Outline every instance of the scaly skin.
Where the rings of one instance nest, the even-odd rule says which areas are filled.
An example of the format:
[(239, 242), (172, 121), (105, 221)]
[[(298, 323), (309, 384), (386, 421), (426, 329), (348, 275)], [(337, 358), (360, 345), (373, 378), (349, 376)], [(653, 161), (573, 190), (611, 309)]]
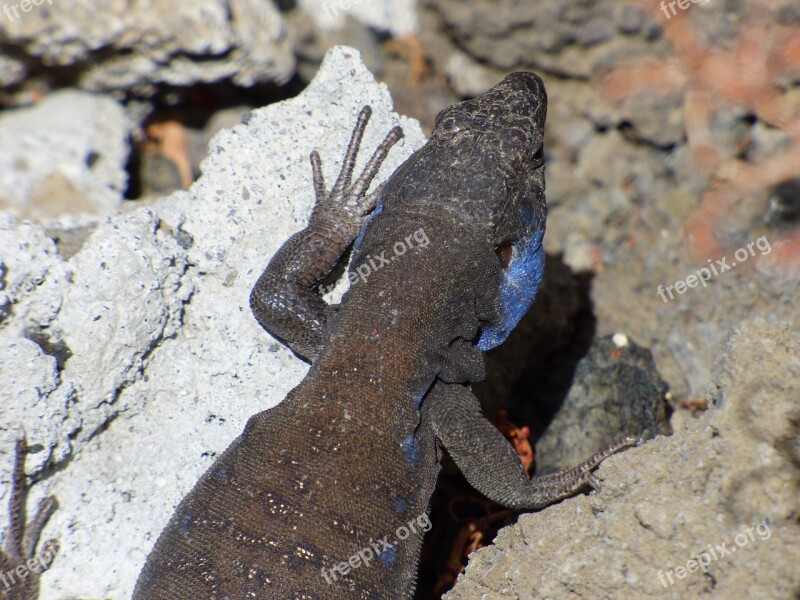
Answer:
[(46, 541), (42, 546), (41, 552), (36, 552), (43, 528), (59, 504), (52, 495), (42, 500), (34, 517), (29, 523), (25, 523), (24, 503), (26, 488), (24, 465), (25, 458), (28, 449), (24, 435), (20, 435), (15, 446), (15, 461), (9, 505), (9, 528), (5, 542), (5, 550), (0, 550), (0, 600), (37, 600), (39, 596), (39, 582), (41, 574), (50, 566), (58, 550), (58, 541), (51, 539)]
[[(245, 429), (180, 504), (145, 564), (133, 600), (199, 598), (399, 599), (413, 596), (422, 537), (429, 526), (426, 511), (438, 472), (442, 446), (446, 447), (472, 484), (489, 497), (516, 508), (541, 508), (593, 484), (591, 472), (608, 455), (636, 442), (629, 438), (571, 470), (530, 481), (510, 445), (483, 416), (467, 385), (484, 377), (483, 351), (502, 342), (529, 307), (541, 281), (544, 257), (541, 244), (546, 218), (542, 149), (546, 104), (544, 85), (536, 75), (517, 72), (478, 98), (444, 109), (427, 144), (407, 160), (376, 193), (365, 193), (386, 154), (402, 133), (393, 129), (359, 178), (351, 184), (354, 160), (370, 114), (367, 107), (361, 112), (339, 178), (327, 194), (316, 153), (311, 158), (317, 202), (307, 228), (290, 238), (278, 252), (253, 288), (250, 304), (259, 323), (313, 364), (305, 379), (277, 406), (251, 417)], [(338, 307), (326, 307), (316, 287), (354, 241), (349, 290)]]

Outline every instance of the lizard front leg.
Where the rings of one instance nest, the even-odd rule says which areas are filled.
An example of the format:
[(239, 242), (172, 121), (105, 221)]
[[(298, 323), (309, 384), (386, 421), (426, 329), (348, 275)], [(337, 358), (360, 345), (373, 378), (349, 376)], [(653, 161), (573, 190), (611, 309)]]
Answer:
[(510, 508), (521, 509), (539, 509), (573, 495), (587, 486), (598, 487), (592, 472), (606, 458), (624, 449), (637, 445), (637, 438), (626, 437), (615, 444), (597, 453), (578, 466), (572, 469), (530, 479), (511, 445), (494, 426), (483, 416), (477, 399), (466, 386), (438, 382), (424, 400), (427, 405), (423, 415), (430, 419), (430, 426), (472, 486), (492, 500)]
[(0, 551), (0, 600), (36, 600), (39, 595), (39, 581), (41, 573), (49, 567), (58, 550), (58, 541), (51, 539), (45, 542), (40, 553), (36, 553), (41, 533), (48, 520), (58, 506), (55, 497), (50, 496), (42, 500), (33, 519), (26, 526), (24, 510), (26, 485), (25, 481), (24, 464), (27, 449), (26, 438), (22, 434), (17, 440), (15, 451), (15, 462), (12, 478), (9, 506), (9, 528), (5, 542), (5, 549)]
[(323, 178), (320, 157), (315, 149), (310, 157), (316, 201), (307, 227), (294, 235), (279, 249), (252, 289), (250, 303), (253, 314), (264, 329), (282, 340), (298, 355), (312, 361), (318, 356), (322, 345), (326, 304), (316, 286), (334, 267), (357, 236), (369, 213), (375, 208), (380, 189), (366, 193), (391, 148), (403, 135), (401, 127), (394, 127), (375, 151), (359, 177), (350, 184), (360, 144), (371, 113), (371, 107), (365, 106), (361, 110), (343, 161), (341, 171), (331, 191), (327, 191)]

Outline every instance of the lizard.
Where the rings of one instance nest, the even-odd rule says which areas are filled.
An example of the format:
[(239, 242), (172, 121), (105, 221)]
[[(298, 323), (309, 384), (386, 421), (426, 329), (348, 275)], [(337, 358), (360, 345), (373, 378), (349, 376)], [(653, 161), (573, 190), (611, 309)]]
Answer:
[(59, 548), (58, 540), (50, 539), (43, 544), (40, 553), (36, 552), (42, 532), (50, 517), (59, 506), (55, 496), (48, 496), (42, 499), (33, 518), (26, 525), (24, 508), (27, 488), (24, 467), (25, 458), (29, 449), (24, 434), (19, 434), (15, 446), (15, 459), (11, 479), (11, 486), (9, 498), (9, 525), (5, 540), (4, 549), (0, 549), (0, 600), (37, 600), (39, 596), (39, 582), (41, 575), (51, 564)]
[[(325, 184), (318, 151), (310, 154), (315, 202), (307, 227), (286, 240), (253, 286), (249, 301), (257, 323), (312, 365), (304, 379), (276, 406), (252, 416), (241, 433), (180, 502), (147, 559), (133, 594), (133, 600), (218, 599), (403, 599), (413, 597), (423, 533), (431, 527), (427, 511), (444, 448), (477, 490), (508, 507), (537, 510), (597, 484), (592, 472), (607, 457), (638, 442), (629, 436), (568, 471), (529, 478), (512, 447), (483, 415), (469, 384), (484, 377), (484, 352), (502, 343), (530, 306), (543, 276), (546, 211), (543, 138), (548, 98), (541, 78), (533, 73), (514, 72), (484, 94), (440, 111), (429, 140), (372, 192), (368, 191), (384, 159), (403, 134), (399, 126), (391, 130), (354, 181), (355, 161), (372, 111), (368, 105), (360, 111), (340, 172), (329, 192)], [(350, 287), (338, 305), (326, 305), (319, 286), (351, 247)]]

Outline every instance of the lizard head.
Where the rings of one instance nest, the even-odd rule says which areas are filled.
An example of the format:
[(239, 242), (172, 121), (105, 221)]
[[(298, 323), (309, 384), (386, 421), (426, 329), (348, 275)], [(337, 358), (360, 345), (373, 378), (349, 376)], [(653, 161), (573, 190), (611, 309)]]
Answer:
[(448, 158), (450, 171), (458, 181), (450, 201), (458, 204), (461, 218), (480, 229), (494, 247), (503, 266), (504, 274), (498, 297), (499, 318), (483, 327), (476, 344), (480, 350), (487, 350), (503, 342), (530, 306), (540, 286), (544, 267), (544, 252), (542, 246), (546, 217), (543, 147), (543, 139), (547, 105), (547, 95), (542, 80), (535, 74), (518, 72), (510, 75), (497, 85), (477, 98), (449, 107), (438, 115), (432, 138), (442, 138), (441, 143), (451, 149)]
[(496, 250), (503, 269), (503, 281), (496, 293), (497, 316), (484, 324), (476, 344), (479, 349), (486, 350), (501, 343), (529, 308), (541, 282), (544, 264), (542, 244), (546, 218), (543, 141), (547, 104), (546, 91), (541, 78), (532, 73), (516, 72), (480, 96), (448, 107), (437, 115), (435, 127), (428, 142), (402, 165), (387, 183), (381, 200), (385, 207), (417, 205), (426, 211), (435, 206), (443, 208), (465, 228)]
[(442, 170), (449, 174), (452, 193), (446, 201), (457, 205), (462, 219), (483, 229), (491, 242), (500, 248), (532, 232), (544, 229), (545, 219), (543, 139), (547, 105), (546, 91), (541, 78), (532, 73), (518, 72), (510, 75), (488, 91), (473, 99), (450, 106), (438, 114), (430, 145), (436, 147)]

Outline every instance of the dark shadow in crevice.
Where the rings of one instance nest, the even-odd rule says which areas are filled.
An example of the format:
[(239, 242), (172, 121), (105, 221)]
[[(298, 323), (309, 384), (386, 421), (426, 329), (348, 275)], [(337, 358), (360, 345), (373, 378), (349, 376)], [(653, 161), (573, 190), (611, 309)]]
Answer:
[[(543, 433), (558, 411), (570, 388), (578, 362), (588, 353), (596, 331), (596, 322), (590, 296), (593, 273), (574, 274), (559, 256), (547, 256), (544, 280), (533, 306), (504, 343), (486, 354), (487, 378), (473, 386), (473, 391), (482, 402), (485, 417), (494, 420), (499, 409), (507, 411), (510, 421), (520, 427), (530, 426), (532, 444)], [(432, 530), (425, 536), (415, 600), (437, 600), (455, 579), (460, 565), (465, 563), (466, 556), (457, 556), (466, 539), (479, 537), (481, 546), (490, 544), (499, 529), (514, 522), (519, 514), (493, 503), (472, 488), (446, 454), (431, 504)], [(467, 532), (463, 523), (482, 516), (487, 530)]]

